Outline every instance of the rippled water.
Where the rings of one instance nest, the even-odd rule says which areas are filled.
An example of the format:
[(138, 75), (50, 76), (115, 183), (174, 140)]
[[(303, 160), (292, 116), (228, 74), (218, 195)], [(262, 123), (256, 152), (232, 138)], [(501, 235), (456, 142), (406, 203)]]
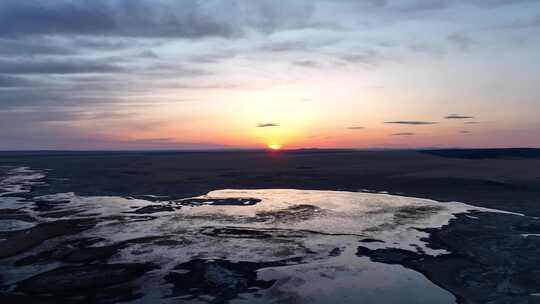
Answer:
[[(144, 295), (137, 302), (150, 303), (157, 300), (174, 302), (187, 295), (175, 293), (170, 281), (164, 279), (176, 266), (193, 260), (261, 263), (278, 262), (253, 268), (259, 281), (276, 281), (271, 287), (257, 290), (244, 290), (228, 300), (235, 303), (264, 303), (271, 302), (320, 303), (455, 303), (454, 296), (430, 282), (423, 275), (400, 266), (376, 263), (355, 254), (359, 245), (370, 248), (397, 248), (434, 255), (445, 254), (445, 251), (428, 248), (422, 239), (429, 235), (418, 229), (442, 227), (456, 214), (474, 211), (501, 212), (455, 202), (445, 203), (429, 200), (383, 194), (351, 192), (281, 189), (247, 190), (217, 190), (200, 197), (174, 201), (163, 200), (156, 202), (140, 199), (107, 196), (85, 197), (70, 193), (62, 193), (24, 199), (16, 197), (17, 193), (27, 193), (45, 174), (26, 168), (15, 168), (0, 183), (0, 209), (14, 209), (31, 217), (36, 221), (5, 219), (0, 221), (0, 230), (7, 231), (26, 229), (41, 223), (69, 219), (96, 219), (96, 226), (75, 235), (51, 239), (27, 252), (0, 262), (0, 269), (6, 283), (14, 287), (18, 281), (64, 264), (55, 260), (24, 266), (16, 267), (11, 263), (19, 258), (53, 248), (59, 243), (79, 238), (100, 238), (91, 246), (103, 246), (143, 237), (161, 237), (167, 241), (135, 242), (123, 247), (106, 262), (110, 263), (131, 262), (153, 262), (161, 267), (146, 274), (138, 283)], [(238, 282), (240, 274), (217, 265), (217, 280)], [(189, 299), (193, 302), (211, 300), (213, 295), (205, 295), (204, 291)]]

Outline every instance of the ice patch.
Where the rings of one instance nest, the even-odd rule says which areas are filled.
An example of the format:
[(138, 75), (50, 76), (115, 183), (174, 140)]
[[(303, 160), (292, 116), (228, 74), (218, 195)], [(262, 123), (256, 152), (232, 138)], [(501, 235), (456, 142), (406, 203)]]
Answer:
[(30, 191), (30, 187), (33, 185), (39, 184), (38, 180), (44, 178), (45, 176), (41, 171), (33, 170), (27, 167), (18, 167), (7, 171), (7, 176), (0, 181), (0, 192), (0, 197), (20, 193), (27, 193)]
[(13, 219), (0, 219), (0, 231), (9, 231), (20, 230), (30, 228), (34, 226), (36, 224), (32, 223)]
[[(218, 190), (196, 198), (211, 201), (216, 199), (235, 198), (257, 198), (262, 201), (252, 206), (211, 206), (207, 205), (184, 207), (181, 212), (185, 218), (200, 226), (221, 224), (243, 227), (272, 228), (302, 230), (327, 234), (354, 235), (382, 240), (387, 246), (416, 251), (420, 248), (426, 253), (436, 255), (446, 251), (429, 249), (421, 239), (429, 235), (419, 230), (429, 228), (438, 228), (445, 225), (458, 214), (474, 211), (510, 213), (503, 211), (478, 207), (456, 202), (443, 203), (432, 200), (382, 194), (334, 191), (275, 189), (266, 189), (264, 190)], [(304, 213), (302, 217), (297, 217), (295, 206), (313, 206), (313, 216)], [(279, 212), (281, 220), (267, 220), (268, 216)]]

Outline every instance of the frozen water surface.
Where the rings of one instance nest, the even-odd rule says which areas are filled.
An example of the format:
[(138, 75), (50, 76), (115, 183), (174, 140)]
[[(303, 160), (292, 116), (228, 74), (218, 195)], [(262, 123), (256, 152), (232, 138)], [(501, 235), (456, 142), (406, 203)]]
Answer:
[[(428, 248), (423, 240), (428, 234), (418, 229), (442, 227), (456, 214), (474, 211), (497, 212), (501, 211), (476, 207), (456, 202), (443, 203), (431, 200), (374, 193), (281, 189), (239, 190), (217, 190), (203, 196), (173, 201), (158, 201), (106, 196), (84, 197), (69, 192), (24, 199), (15, 198), (7, 195), (28, 191), (33, 183), (44, 177), (43, 173), (24, 168), (16, 168), (1, 182), (0, 209), (15, 209), (35, 219), (33, 223), (23, 222), (14, 218), (0, 220), (0, 230), (7, 231), (28, 228), (42, 223), (68, 219), (96, 219), (95, 226), (78, 234), (51, 239), (39, 246), (1, 263), (0, 268), (6, 283), (11, 284), (59, 265), (59, 261), (45, 261), (31, 265), (13, 267), (10, 263), (20, 258), (55, 248), (59, 243), (84, 238), (97, 239), (90, 247), (124, 244), (108, 259), (108, 263), (151, 262), (161, 266), (139, 279), (144, 296), (135, 301), (139, 303), (176, 302), (180, 299), (204, 303), (224, 294), (217, 295), (196, 286), (187, 291), (175, 283), (185, 273), (207, 271), (204, 277), (215, 285), (224, 284), (236, 292), (226, 295), (226, 300), (233, 303), (261, 303), (290, 301), (296, 303), (358, 303), (359, 299), (364, 303), (455, 303), (454, 296), (430, 282), (423, 275), (400, 266), (376, 263), (355, 254), (359, 245), (370, 248), (397, 248), (434, 255), (445, 254), (445, 251)], [(241, 287), (260, 282), (275, 282), (268, 288), (245, 288)], [(369, 238), (373, 242), (359, 242)]]

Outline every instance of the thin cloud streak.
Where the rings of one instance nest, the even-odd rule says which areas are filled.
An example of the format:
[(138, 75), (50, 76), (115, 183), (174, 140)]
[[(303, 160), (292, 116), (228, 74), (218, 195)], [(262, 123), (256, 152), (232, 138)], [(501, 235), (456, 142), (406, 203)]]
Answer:
[(429, 125), (438, 124), (438, 122), (426, 121), (388, 121), (383, 123), (388, 124), (394, 124), (411, 125)]
[(392, 136), (412, 136), (417, 134), (410, 132), (401, 132), (399, 133), (393, 133)]
[(443, 118), (448, 119), (471, 119), (475, 117), (466, 115), (459, 114), (450, 114), (446, 116)]
[(273, 127), (277, 127), (280, 125), (276, 123), (260, 123), (255, 127), (260, 128)]

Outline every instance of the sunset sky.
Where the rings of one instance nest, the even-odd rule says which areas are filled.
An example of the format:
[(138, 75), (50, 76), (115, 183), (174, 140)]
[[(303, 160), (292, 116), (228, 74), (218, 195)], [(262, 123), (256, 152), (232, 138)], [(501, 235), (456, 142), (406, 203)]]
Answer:
[(37, 149), (190, 149), (263, 148), (270, 144), (281, 145), (285, 148), (403, 148), (430, 147), (540, 147), (540, 0), (365, 0), (296, 0), (292, 1), (251, 0), (165, 1), (101, 0), (65, 1), (1, 0), (0, 5), (0, 150)]

